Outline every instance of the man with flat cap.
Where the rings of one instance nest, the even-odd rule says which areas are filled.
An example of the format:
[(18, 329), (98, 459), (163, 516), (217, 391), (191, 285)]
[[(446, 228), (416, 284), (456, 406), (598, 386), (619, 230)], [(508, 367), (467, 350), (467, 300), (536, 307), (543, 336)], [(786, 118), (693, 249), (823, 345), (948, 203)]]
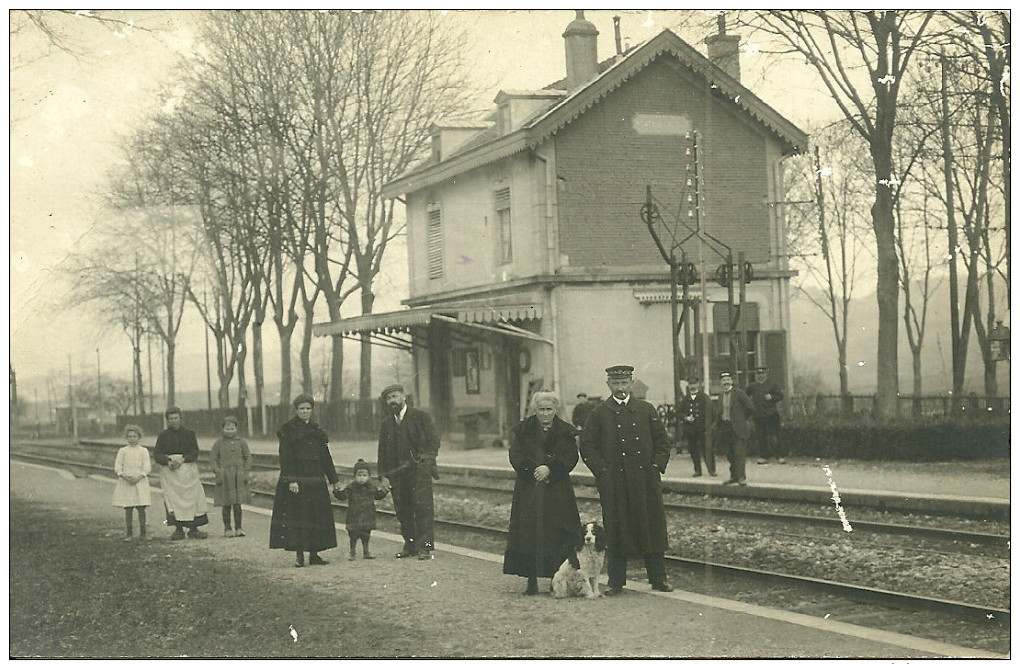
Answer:
[(633, 395), (633, 366), (617, 365), (606, 369), (608, 386), (612, 394), (592, 410), (580, 438), (580, 454), (596, 479), (607, 537), (608, 587), (604, 595), (611, 596), (621, 593), (626, 585), (627, 556), (643, 556), (648, 577), (653, 589), (670, 593), (664, 562), (664, 554), (668, 546), (660, 476), (664, 473), (670, 457), (669, 437), (655, 407)]
[(755, 409), (754, 422), (759, 454), (758, 464), (766, 464), (770, 458), (775, 457), (780, 464), (784, 464), (785, 460), (779, 436), (780, 428), (780, 415), (776, 404), (783, 400), (783, 393), (780, 387), (774, 381), (769, 378), (767, 367), (762, 365), (757, 367), (755, 381), (746, 387), (746, 392), (753, 402)]
[(730, 478), (724, 481), (723, 484), (733, 484), (746, 485), (745, 463), (748, 440), (751, 434), (752, 421), (755, 411), (753, 403), (744, 391), (734, 389), (734, 382), (730, 372), (721, 372), (720, 377), (722, 391), (715, 409), (715, 420), (714, 429), (716, 440), (716, 447), (722, 449), (726, 455), (730, 466)]
[(405, 390), (401, 384), (392, 384), (382, 390), (382, 397), (389, 412), (384, 416), (380, 429), (377, 461), (379, 477), (383, 487), (392, 491), (394, 508), (400, 524), (404, 545), (397, 558), (417, 557), (421, 560), (431, 560), (434, 554), (434, 522), (433, 478), (438, 479), (436, 461), (441, 441), (427, 412), (407, 406)]

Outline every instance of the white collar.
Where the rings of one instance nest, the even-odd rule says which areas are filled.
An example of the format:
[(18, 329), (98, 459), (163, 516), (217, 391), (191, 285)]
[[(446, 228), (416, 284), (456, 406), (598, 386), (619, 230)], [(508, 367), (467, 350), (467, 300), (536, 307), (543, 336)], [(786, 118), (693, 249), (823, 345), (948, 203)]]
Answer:
[(394, 415), (396, 421), (399, 422), (402, 420), (406, 413), (408, 407), (406, 402), (402, 408), (400, 412)]
[(631, 396), (632, 395), (628, 395), (626, 399), (622, 400), (617, 399), (614, 394), (612, 397), (614, 401), (620, 405), (627, 405)]

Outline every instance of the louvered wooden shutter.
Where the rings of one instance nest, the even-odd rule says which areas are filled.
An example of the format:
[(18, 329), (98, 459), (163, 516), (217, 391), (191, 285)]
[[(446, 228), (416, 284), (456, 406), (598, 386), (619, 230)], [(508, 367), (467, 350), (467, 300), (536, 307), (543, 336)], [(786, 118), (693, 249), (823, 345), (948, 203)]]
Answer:
[(443, 252), (442, 219), (441, 210), (437, 207), (433, 207), (428, 210), (427, 217), (427, 254), (428, 274), (430, 279), (438, 279), (443, 277)]

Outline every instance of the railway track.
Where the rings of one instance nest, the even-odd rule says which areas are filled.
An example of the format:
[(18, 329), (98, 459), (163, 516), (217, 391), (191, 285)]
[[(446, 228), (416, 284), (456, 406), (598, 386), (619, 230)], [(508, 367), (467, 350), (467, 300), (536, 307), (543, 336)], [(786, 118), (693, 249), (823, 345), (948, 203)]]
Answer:
[[(717, 504), (701, 505), (679, 504), (668, 499), (663, 503), (668, 514), (705, 519), (772, 523), (793, 529), (800, 528), (815, 529), (827, 536), (835, 530), (842, 530), (842, 522), (831, 516), (818, 516), (794, 513), (781, 508), (776, 511), (746, 509), (722, 506)], [(1010, 536), (1001, 534), (954, 528), (942, 528), (853, 519), (851, 524), (855, 533), (877, 534), (908, 538), (912, 541), (953, 542), (978, 545), (990, 549), (996, 555), (1005, 556), (1009, 554)], [(469, 496), (481, 494), (504, 495), (508, 503), (513, 493), (512, 484), (505, 481), (499, 486), (500, 482), (458, 481), (443, 479), (434, 484), (438, 491)], [(252, 468), (253, 472), (279, 472), (278, 464), (255, 461)], [(593, 509), (597, 507), (597, 498), (585, 496), (579, 486), (577, 499), (579, 504)], [(112, 456), (116, 449), (95, 443), (92, 448)], [(47, 448), (58, 454), (66, 453), (67, 447), (52, 446)], [(204, 459), (200, 458), (199, 463), (203, 465)]]
[[(711, 561), (668, 555), (666, 559), (672, 573), (684, 574), (688, 577), (704, 577), (736, 579), (740, 583), (751, 582), (762, 583), (768, 586), (797, 587), (809, 590), (813, 594), (824, 594), (866, 605), (952, 615), (967, 621), (985, 623), (993, 621), (1005, 627), (1010, 625), (1010, 610), (911, 594), (765, 570), (722, 564)], [(438, 540), (465, 544), (498, 552), (505, 543), (507, 533), (504, 529), (436, 518)], [(76, 469), (79, 476), (95, 474), (110, 477), (114, 474), (109, 466), (13, 450), (10, 456), (47, 465)], [(391, 510), (379, 509), (380, 527), (395, 532), (399, 532), (395, 514)], [(268, 507), (272, 506), (273, 492), (253, 489), (253, 502)], [(333, 502), (333, 508), (337, 517), (344, 517), (346, 506)], [(208, 491), (214, 486), (211, 482), (204, 482)]]

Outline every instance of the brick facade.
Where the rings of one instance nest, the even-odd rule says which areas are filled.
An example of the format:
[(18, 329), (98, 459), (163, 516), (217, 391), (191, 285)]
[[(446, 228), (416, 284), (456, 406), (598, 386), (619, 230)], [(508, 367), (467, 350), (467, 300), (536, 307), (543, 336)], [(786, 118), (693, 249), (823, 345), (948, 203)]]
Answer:
[[(692, 127), (705, 135), (702, 145), (706, 229), (713, 235), (731, 246), (733, 252), (744, 251), (748, 260), (757, 263), (769, 261), (770, 236), (767, 191), (766, 141), (761, 129), (755, 129), (725, 101), (711, 98), (708, 125), (705, 121), (705, 85), (668, 55), (650, 64), (556, 135), (560, 253), (568, 258), (570, 267), (597, 269), (609, 266), (663, 266), (663, 261), (639, 215), (649, 184), (666, 220), (674, 219), (685, 191), (689, 141), (683, 136), (641, 135), (634, 129), (635, 114), (687, 116)], [(690, 251), (696, 251), (696, 242), (689, 242)]]

